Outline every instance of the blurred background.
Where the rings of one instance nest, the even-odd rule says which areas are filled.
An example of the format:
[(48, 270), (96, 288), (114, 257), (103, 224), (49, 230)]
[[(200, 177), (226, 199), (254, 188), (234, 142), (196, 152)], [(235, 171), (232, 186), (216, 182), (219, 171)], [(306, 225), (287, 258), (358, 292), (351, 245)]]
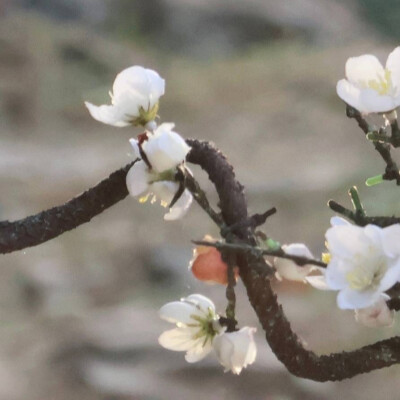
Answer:
[[(306, 242), (318, 258), (324, 249), (324, 234), (332, 214), (325, 204), (331, 198), (350, 206), (346, 189), (357, 184), (369, 214), (399, 214), (398, 188), (389, 182), (369, 189), (363, 185), (366, 178), (381, 173), (383, 164), (354, 122), (346, 119), (344, 105), (336, 95), (335, 84), (343, 75), (346, 58), (372, 52), (383, 61), (400, 40), (400, 6), (397, 0), (250, 0), (233, 2), (225, 0), (0, 0), (0, 218), (14, 220), (62, 203), (90, 187), (131, 160), (129, 138), (141, 132), (136, 129), (117, 129), (93, 121), (83, 105), (84, 99), (100, 105), (109, 102), (108, 92), (118, 71), (137, 63), (157, 70), (167, 81), (166, 95), (161, 99), (160, 120), (176, 122), (176, 130), (185, 136), (213, 141), (228, 157), (245, 187), (251, 212), (261, 212), (275, 205), (279, 213), (267, 221), (266, 232), (282, 243)], [(258, 329), (258, 361), (238, 377), (224, 373), (213, 356), (195, 365), (186, 365), (182, 353), (167, 352), (156, 343), (159, 333), (171, 327), (158, 319), (157, 310), (164, 303), (198, 291), (210, 296), (221, 310), (225, 309), (224, 288), (197, 283), (187, 269), (192, 251), (191, 239), (201, 239), (206, 233), (217, 234), (216, 229), (195, 204), (183, 221), (164, 223), (162, 207), (141, 205), (129, 197), (90, 222), (43, 245), (0, 258), (0, 400), (90, 400), (227, 399), (272, 400), (315, 399), (398, 399), (400, 367), (396, 366), (339, 383), (318, 384), (291, 376), (273, 355)], [(355, 324), (353, 313), (337, 310), (333, 293), (320, 293), (302, 284), (276, 283), (276, 289), (293, 326), (308, 347), (319, 353), (349, 350), (399, 333), (398, 327), (374, 330)], [(259, 326), (239, 282), (238, 288), (240, 324)], [(215, 204), (216, 196), (200, 170), (193, 168)]]

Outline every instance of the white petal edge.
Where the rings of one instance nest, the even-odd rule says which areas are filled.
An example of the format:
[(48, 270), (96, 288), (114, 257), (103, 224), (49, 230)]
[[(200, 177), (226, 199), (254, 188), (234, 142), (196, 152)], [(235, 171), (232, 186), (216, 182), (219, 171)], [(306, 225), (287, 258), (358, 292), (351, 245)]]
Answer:
[(371, 80), (375, 80), (384, 76), (384, 69), (382, 65), (376, 56), (368, 54), (356, 57), (352, 57), (347, 60), (345, 67), (345, 74), (347, 79), (352, 83), (358, 84), (362, 83), (366, 83)]
[(183, 217), (187, 212), (193, 200), (193, 197), (191, 193), (186, 189), (185, 189), (181, 196), (174, 205), (169, 211), (168, 213), (164, 215), (164, 220), (168, 221), (177, 220)]
[(179, 323), (188, 324), (196, 322), (196, 321), (192, 319), (192, 315), (197, 315), (198, 311), (195, 306), (186, 302), (176, 301), (165, 304), (159, 311), (160, 318), (172, 323)]
[(340, 309), (360, 309), (364, 308), (369, 307), (379, 300), (380, 296), (380, 293), (376, 291), (359, 291), (353, 290), (349, 288), (345, 288), (338, 293), (337, 300), (337, 304)]
[(116, 106), (112, 105), (106, 105), (96, 106), (88, 102), (85, 102), (85, 105), (94, 119), (105, 124), (106, 124), (118, 127), (125, 127), (130, 125), (130, 121), (129, 123), (125, 118), (124, 120), (124, 115), (120, 108)]
[(366, 112), (360, 98), (361, 94), (361, 89), (345, 79), (342, 79), (337, 82), (336, 90), (339, 97), (347, 104), (351, 106), (364, 114)]
[(381, 95), (375, 90), (368, 88), (361, 90), (360, 95), (360, 103), (362, 104), (363, 110), (359, 110), (365, 113), (373, 113), (386, 112), (391, 111), (396, 108), (399, 104), (396, 102), (394, 97), (387, 95)]
[(182, 301), (185, 301), (193, 304), (201, 308), (202, 310), (207, 311), (210, 309), (215, 312), (215, 306), (213, 302), (208, 298), (200, 294), (192, 294), (187, 297), (182, 299)]
[(161, 346), (169, 350), (176, 351), (186, 351), (193, 347), (194, 341), (193, 336), (194, 332), (190, 329), (185, 327), (186, 328), (175, 328), (164, 332), (159, 336), (158, 341)]
[(130, 169), (126, 177), (126, 182), (129, 194), (134, 197), (144, 194), (149, 191), (148, 176), (148, 169), (144, 161), (137, 161)]
[(132, 148), (133, 152), (133, 158), (141, 158), (138, 141), (137, 139), (132, 138), (128, 140)]
[(399, 94), (400, 88), (400, 47), (396, 47), (389, 55), (386, 64), (386, 69), (388, 69), (391, 73), (391, 77), (393, 86), (396, 87), (397, 91), (396, 89), (397, 94)]
[(200, 361), (206, 357), (210, 352), (212, 349), (212, 345), (210, 340), (209, 340), (204, 344), (203, 342), (204, 338), (200, 338), (195, 346), (188, 350), (185, 356), (185, 360), (189, 363), (194, 363)]
[(390, 226), (383, 229), (382, 235), (383, 237), (382, 242), (383, 250), (387, 256), (392, 257), (400, 256), (400, 224), (396, 224)]
[(332, 290), (327, 284), (325, 277), (322, 275), (318, 275), (314, 276), (309, 276), (305, 278), (306, 282), (308, 282), (310, 285), (319, 290), (329, 291)]

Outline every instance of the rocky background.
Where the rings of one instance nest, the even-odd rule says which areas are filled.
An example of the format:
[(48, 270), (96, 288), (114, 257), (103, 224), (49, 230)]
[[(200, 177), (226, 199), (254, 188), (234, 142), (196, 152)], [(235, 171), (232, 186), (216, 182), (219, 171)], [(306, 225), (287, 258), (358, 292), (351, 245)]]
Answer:
[[(324, 248), (324, 234), (332, 214), (325, 204), (330, 197), (349, 205), (346, 192), (351, 185), (358, 185), (366, 207), (371, 214), (400, 214), (397, 189), (392, 183), (366, 189), (364, 179), (381, 172), (383, 165), (355, 125), (344, 116), (344, 104), (336, 97), (335, 84), (343, 75), (347, 57), (372, 52), (384, 59), (398, 43), (400, 8), (396, 0), (318, 0), (249, 0), (238, 2), (221, 0), (2, 0), (0, 7), (0, 218), (14, 220), (64, 202), (131, 160), (128, 140), (137, 130), (107, 127), (91, 119), (82, 102), (104, 103), (116, 73), (130, 65), (139, 64), (156, 69), (167, 81), (167, 91), (161, 103), (160, 114), (163, 121), (173, 121), (181, 135), (214, 141), (236, 167), (238, 178), (245, 184), (251, 212), (259, 212), (276, 205), (279, 213), (269, 220), (265, 230), (282, 243), (305, 241), (317, 257)], [(291, 376), (271, 353), (261, 331), (257, 333), (258, 361), (239, 377), (224, 374), (212, 357), (198, 364), (186, 365), (182, 354), (169, 352), (157, 346), (157, 336), (169, 326), (158, 319), (157, 309), (166, 302), (197, 291), (211, 296), (221, 310), (224, 306), (224, 289), (195, 282), (187, 269), (192, 249), (190, 239), (201, 239), (205, 233), (218, 233), (195, 205), (184, 220), (168, 224), (162, 221), (163, 209), (126, 199), (87, 224), (50, 242), (0, 259), (0, 400), (135, 400), (184, 399), (313, 400), (398, 398), (400, 367), (393, 367), (339, 383), (318, 384)], [(400, 327), (372, 330), (355, 324), (353, 314), (336, 309), (334, 294), (320, 293), (301, 284), (276, 283), (280, 298), (293, 326), (310, 348), (320, 353), (348, 350), (398, 333)], [(239, 283), (239, 317), (242, 324), (258, 324)], [(194, 170), (215, 203), (215, 195), (199, 169)]]

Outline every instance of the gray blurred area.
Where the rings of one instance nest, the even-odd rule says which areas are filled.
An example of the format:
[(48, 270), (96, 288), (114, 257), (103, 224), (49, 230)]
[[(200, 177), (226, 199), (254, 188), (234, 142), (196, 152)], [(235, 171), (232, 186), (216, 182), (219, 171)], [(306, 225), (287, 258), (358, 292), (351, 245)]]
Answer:
[[(324, 249), (324, 234), (332, 214), (325, 205), (330, 197), (349, 205), (346, 189), (357, 184), (366, 207), (371, 214), (400, 214), (397, 188), (390, 184), (367, 189), (363, 183), (367, 177), (379, 174), (384, 167), (353, 122), (346, 119), (342, 102), (336, 97), (335, 84), (343, 75), (346, 58), (371, 51), (383, 60), (399, 42), (392, 16), (400, 13), (396, 2), (374, 14), (377, 1), (283, 0), (196, 0), (1, 0), (0, 5), (0, 218), (15, 220), (69, 200), (131, 160), (128, 139), (141, 131), (131, 128), (119, 129), (103, 125), (91, 119), (83, 104), (86, 99), (98, 105), (109, 101), (108, 96), (115, 74), (134, 63), (156, 69), (167, 81), (167, 90), (160, 107), (161, 121), (174, 122), (181, 135), (214, 141), (236, 167), (237, 176), (245, 186), (251, 212), (261, 212), (275, 205), (279, 212), (268, 221), (265, 230), (281, 243), (306, 242), (317, 257)], [(186, 364), (182, 353), (167, 352), (157, 344), (157, 336), (170, 326), (158, 319), (157, 310), (164, 303), (198, 291), (210, 296), (221, 310), (225, 309), (224, 288), (204, 285), (194, 280), (187, 269), (192, 250), (191, 239), (200, 239), (207, 233), (217, 235), (216, 229), (195, 204), (183, 221), (164, 223), (162, 207), (142, 205), (129, 197), (88, 224), (40, 246), (0, 258), (0, 400), (94, 400), (225, 399), (272, 400), (397, 399), (400, 388), (399, 367), (393, 367), (339, 383), (320, 384), (292, 377), (272, 354), (259, 327), (257, 362), (238, 377), (225, 373), (212, 356), (195, 365)], [(398, 327), (373, 330), (357, 325), (351, 312), (338, 311), (333, 293), (320, 293), (301, 284), (276, 283), (276, 289), (293, 326), (308, 347), (319, 353), (349, 350), (398, 333)], [(258, 326), (240, 283), (238, 287), (238, 316), (241, 323)], [(215, 205), (216, 196), (200, 169), (193, 169)]]

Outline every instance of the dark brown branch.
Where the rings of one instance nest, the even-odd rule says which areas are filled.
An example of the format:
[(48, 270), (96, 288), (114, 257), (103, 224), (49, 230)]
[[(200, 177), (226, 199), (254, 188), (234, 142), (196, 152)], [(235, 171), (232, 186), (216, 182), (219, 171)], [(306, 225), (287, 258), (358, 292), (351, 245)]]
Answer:
[[(400, 362), (400, 338), (396, 337), (373, 344), (354, 351), (319, 356), (304, 347), (292, 329), (270, 285), (268, 273), (261, 273), (252, 268), (252, 264), (261, 262), (258, 258), (251, 254), (242, 254), (237, 256), (241, 277), (245, 285), (251, 303), (265, 332), (267, 341), (275, 354), (291, 373), (298, 376), (319, 381), (335, 381), (353, 377), (358, 374), (389, 366)], [(189, 144), (194, 147), (189, 155), (189, 160), (200, 165), (208, 174), (210, 179), (214, 184), (220, 197), (220, 205), (226, 224), (231, 225), (247, 219), (247, 205), (242, 186), (235, 178), (233, 169), (222, 154), (208, 144), (190, 140)], [(249, 245), (254, 245), (255, 241), (248, 229), (243, 228), (238, 234), (239, 238)]]
[(14, 222), (4, 221), (0, 222), (0, 254), (4, 254), (19, 250), (46, 242), (89, 221), (94, 217), (113, 205), (126, 197), (128, 193), (125, 181), (127, 172), (134, 163), (132, 163), (113, 173), (107, 178), (94, 187), (88, 190), (64, 204)]
[[(396, 337), (375, 343), (354, 351), (319, 356), (305, 348), (291, 328), (280, 305), (270, 285), (268, 264), (262, 259), (251, 254), (238, 254), (237, 259), (241, 277), (245, 285), (251, 303), (265, 332), (267, 341), (279, 360), (286, 366), (289, 371), (298, 376), (319, 381), (332, 381), (350, 378), (358, 374), (389, 366), (400, 362), (400, 338)], [(54, 208), (16, 222), (4, 222), (0, 224), (0, 251), (5, 253), (42, 243), (86, 222), (127, 195), (125, 177), (130, 165), (114, 173), (98, 185), (62, 206)], [(226, 225), (230, 226), (247, 220), (247, 205), (242, 186), (235, 178), (233, 169), (224, 156), (210, 144), (194, 140), (188, 140), (188, 144), (193, 147), (187, 157), (188, 161), (199, 165), (204, 169), (215, 186), (219, 196), (222, 216)], [(252, 247), (256, 244), (251, 230), (247, 225), (234, 232), (239, 239)], [(264, 264), (264, 273), (262, 268), (254, 268), (254, 266)]]
[(395, 311), (400, 311), (400, 299), (398, 298), (394, 298), (387, 301), (388, 308)]

